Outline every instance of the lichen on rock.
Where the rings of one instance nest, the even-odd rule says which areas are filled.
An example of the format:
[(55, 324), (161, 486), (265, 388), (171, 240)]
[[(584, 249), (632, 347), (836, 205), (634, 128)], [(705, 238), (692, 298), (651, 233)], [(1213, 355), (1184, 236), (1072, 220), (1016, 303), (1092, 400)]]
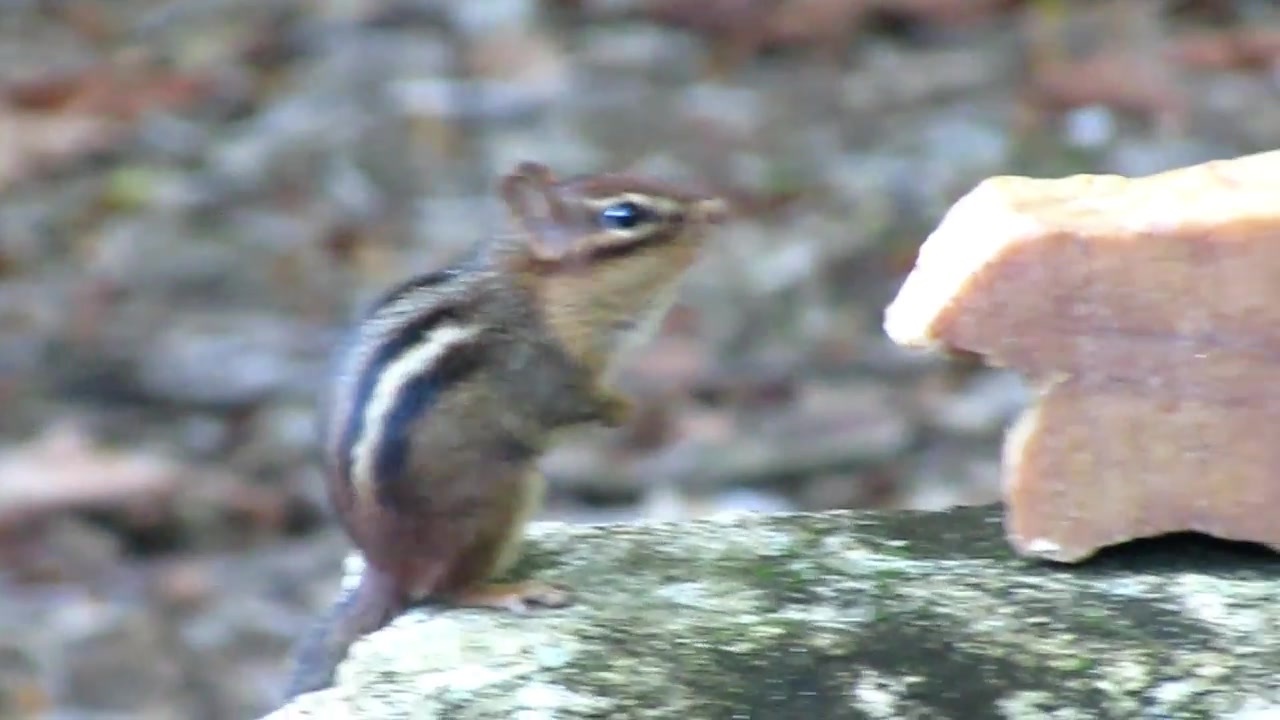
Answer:
[(604, 526), (535, 525), (520, 573), (572, 586), (578, 597), (574, 607), (520, 616), (491, 611), (418, 608), (356, 644), (339, 670), (336, 687), (300, 698), (269, 718), (448, 718), (452, 719), (707, 718), (1203, 718), (1280, 708), (1274, 669), (1280, 665), (1280, 580), (1274, 555), (1198, 536), (1160, 538), (1110, 550), (1083, 566), (1065, 567), (1014, 557), (1005, 542), (997, 508), (974, 508), (942, 512), (781, 514), (749, 516), (681, 523)]

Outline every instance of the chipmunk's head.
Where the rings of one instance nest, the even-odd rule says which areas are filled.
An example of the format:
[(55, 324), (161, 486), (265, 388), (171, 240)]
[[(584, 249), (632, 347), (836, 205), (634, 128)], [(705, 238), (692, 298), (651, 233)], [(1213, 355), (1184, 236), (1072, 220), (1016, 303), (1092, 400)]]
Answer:
[(538, 295), (549, 323), (570, 351), (595, 364), (606, 363), (630, 341), (643, 339), (670, 306), (682, 274), (692, 265), (712, 226), (727, 219), (727, 201), (713, 194), (635, 174), (619, 173), (557, 178), (542, 164), (523, 162), (502, 180), (501, 193), (517, 234), (518, 260)]

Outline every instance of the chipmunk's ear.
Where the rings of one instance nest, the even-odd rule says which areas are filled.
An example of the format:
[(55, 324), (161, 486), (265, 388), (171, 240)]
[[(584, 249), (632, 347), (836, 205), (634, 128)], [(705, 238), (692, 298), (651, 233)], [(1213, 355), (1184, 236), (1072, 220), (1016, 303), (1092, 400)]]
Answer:
[(526, 246), (534, 257), (549, 259), (557, 256), (564, 243), (566, 210), (562, 201), (555, 191), (556, 178), (548, 167), (540, 163), (526, 161), (519, 164), (501, 179), (499, 193)]
[(518, 221), (549, 217), (551, 210), (548, 205), (551, 201), (549, 190), (556, 180), (548, 167), (539, 163), (526, 161), (520, 163), (500, 180), (499, 193), (508, 209)]

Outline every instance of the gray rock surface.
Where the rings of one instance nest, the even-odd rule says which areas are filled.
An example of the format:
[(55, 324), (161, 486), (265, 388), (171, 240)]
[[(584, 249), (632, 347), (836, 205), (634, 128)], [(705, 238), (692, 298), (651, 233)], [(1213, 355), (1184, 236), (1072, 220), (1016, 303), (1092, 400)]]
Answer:
[(998, 507), (981, 507), (938, 513), (844, 513), (757, 515), (689, 523), (610, 526), (536, 525), (520, 572), (575, 587), (580, 601), (572, 609), (517, 616), (484, 611), (414, 611), (355, 645), (333, 689), (304, 696), (269, 718), (450, 718), (456, 720), (618, 718), (744, 719), (795, 718), (1263, 718), (1280, 713), (1280, 605), (1280, 558), (1259, 549), (1220, 543), (1201, 537), (1171, 537), (1124, 546), (1081, 566), (1050, 565), (1014, 557), (1004, 543)]

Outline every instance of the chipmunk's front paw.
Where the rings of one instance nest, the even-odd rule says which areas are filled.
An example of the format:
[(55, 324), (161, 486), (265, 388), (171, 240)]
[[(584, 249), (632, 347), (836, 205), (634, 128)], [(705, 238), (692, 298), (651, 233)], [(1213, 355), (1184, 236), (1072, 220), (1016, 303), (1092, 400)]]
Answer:
[(615, 390), (600, 388), (595, 393), (597, 405), (596, 412), (597, 419), (607, 427), (620, 427), (626, 425), (635, 412), (633, 401)]

